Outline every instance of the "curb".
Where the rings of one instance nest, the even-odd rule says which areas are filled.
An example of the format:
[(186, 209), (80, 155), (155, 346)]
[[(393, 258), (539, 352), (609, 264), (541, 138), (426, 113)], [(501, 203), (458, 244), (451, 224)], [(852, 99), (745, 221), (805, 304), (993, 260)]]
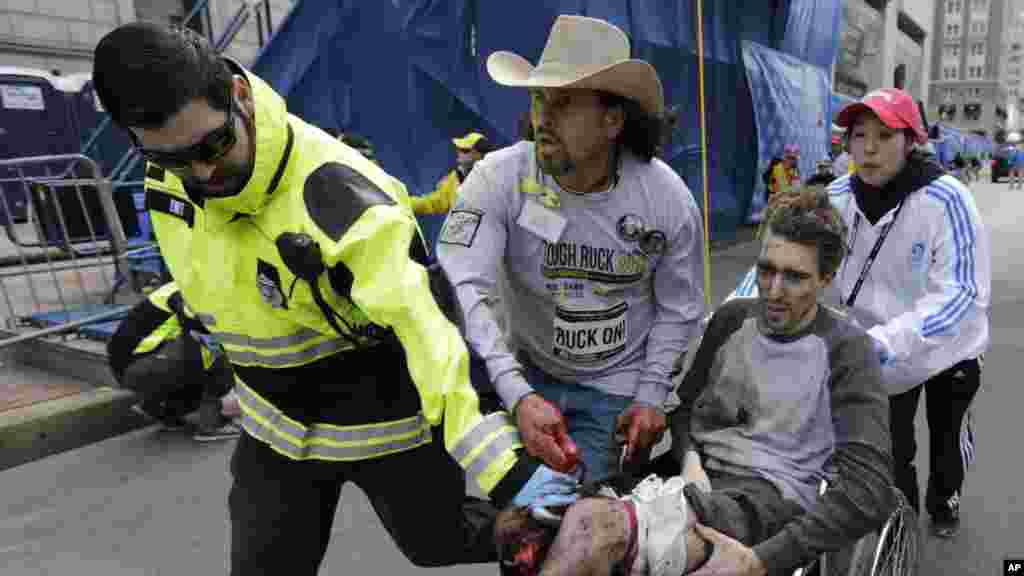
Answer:
[(104, 387), (98, 387), (84, 392), (0, 413), (0, 471), (122, 434), (152, 424), (148, 420), (129, 409), (134, 402), (134, 394), (128, 391)]

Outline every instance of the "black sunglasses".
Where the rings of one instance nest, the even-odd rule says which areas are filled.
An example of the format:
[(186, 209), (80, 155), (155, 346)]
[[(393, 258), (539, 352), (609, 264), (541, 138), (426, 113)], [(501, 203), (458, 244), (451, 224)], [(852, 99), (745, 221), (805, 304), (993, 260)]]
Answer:
[(234, 119), (234, 99), (230, 98), (226, 121), (219, 127), (211, 131), (195, 144), (179, 150), (167, 151), (149, 150), (141, 147), (134, 133), (130, 132), (135, 143), (135, 147), (144, 159), (171, 171), (187, 169), (193, 162), (212, 163), (223, 157), (233, 148), (237, 141)]

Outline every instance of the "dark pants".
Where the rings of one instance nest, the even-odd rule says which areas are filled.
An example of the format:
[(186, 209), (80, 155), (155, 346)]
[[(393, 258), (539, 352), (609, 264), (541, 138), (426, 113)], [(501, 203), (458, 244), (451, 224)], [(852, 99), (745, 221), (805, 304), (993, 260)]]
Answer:
[(294, 461), (280, 455), (262, 442), (243, 433), (232, 457), (231, 470), (234, 480), (228, 499), (231, 522), (231, 576), (286, 574), (290, 576), (315, 576), (328, 547), (332, 524), (343, 484), (351, 480), (366, 493), (380, 520), (404, 555), (415, 565), (428, 567), (497, 562), (497, 551), (493, 541), (493, 525), (497, 510), (488, 502), (466, 497), (464, 473), (445, 451), (438, 437), (431, 444), (397, 454), (359, 462)]
[(980, 386), (981, 362), (976, 358), (959, 363), (909, 391), (890, 397), (890, 417), (892, 436), (895, 483), (915, 509), (921, 511), (917, 471), (914, 463), (917, 448), (914, 421), (922, 389), (926, 389), (926, 402), (930, 449), (929, 460), (929, 477), (925, 506), (930, 515), (947, 515), (957, 511), (960, 493), (966, 470), (973, 458), (974, 439), (968, 410)]

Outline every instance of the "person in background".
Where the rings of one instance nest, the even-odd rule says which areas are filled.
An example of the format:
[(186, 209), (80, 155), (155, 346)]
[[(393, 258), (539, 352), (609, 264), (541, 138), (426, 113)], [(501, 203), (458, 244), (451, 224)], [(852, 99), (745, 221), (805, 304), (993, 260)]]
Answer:
[[(107, 343), (108, 360), (113, 373), (122, 386), (136, 393), (139, 403), (132, 407), (134, 411), (160, 422), (164, 431), (191, 430), (196, 441), (209, 441), (238, 438), (241, 429), (232, 420), (241, 414), (237, 397), (233, 391), (235, 375), (223, 352), (205, 336), (206, 331), (198, 320), (188, 314), (177, 285), (171, 282), (151, 292), (146, 299), (135, 305)], [(194, 427), (185, 417), (194, 411), (199, 413)]]
[(969, 174), (966, 173), (967, 163), (962, 153), (958, 152), (952, 161), (951, 166), (951, 174), (965, 183), (969, 183)]
[(417, 215), (434, 214), (447, 214), (456, 201), (459, 187), (469, 174), (475, 164), (485, 156), (492, 149), (484, 134), (473, 132), (461, 138), (452, 139), (456, 152), (456, 167), (444, 178), (439, 182), (435, 190), (430, 194), (422, 197), (416, 196), (409, 197), (414, 211)]
[(794, 144), (785, 146), (783, 159), (772, 168), (768, 193), (769, 198), (773, 195), (782, 192), (787, 192), (793, 190), (801, 184), (801, 176), (799, 170), (798, 164), (800, 156), (800, 147)]
[(854, 173), (854, 165), (851, 161), (850, 155), (846, 148), (844, 140), (844, 136), (836, 135), (833, 138), (833, 149), (832, 172), (836, 178)]
[(833, 173), (833, 167), (831, 162), (827, 160), (823, 160), (816, 163), (816, 171), (804, 184), (808, 186), (826, 186), (833, 181), (836, 177)]
[(1007, 160), (1010, 174), (1009, 187), (1011, 190), (1015, 188), (1020, 189), (1024, 186), (1024, 152), (1020, 148), (1020, 144), (1012, 144), (1008, 151)]

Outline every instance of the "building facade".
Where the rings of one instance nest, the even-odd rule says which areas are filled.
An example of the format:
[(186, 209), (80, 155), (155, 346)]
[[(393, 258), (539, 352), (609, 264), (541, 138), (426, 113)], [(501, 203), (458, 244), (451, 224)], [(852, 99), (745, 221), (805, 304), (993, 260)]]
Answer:
[(933, 51), (936, 56), (931, 65), (930, 111), (941, 121), (963, 130), (995, 136), (1005, 129), (1008, 117), (1007, 101), (1005, 37), (1009, 29), (1008, 18), (1013, 0), (939, 0), (935, 5)]
[(1015, 0), (1011, 4), (1011, 11), (1007, 19), (1008, 23), (1005, 46), (1006, 62), (1003, 76), (1005, 80), (1008, 101), (1007, 105), (1008, 117), (1007, 130), (1017, 132), (1024, 130), (1024, 78), (1024, 0)]
[[(92, 50), (101, 37), (119, 25), (138, 20), (180, 23), (195, 6), (199, 0), (3, 0), (0, 4), (0, 66), (28, 67), (68, 74), (91, 71)], [(255, 7), (248, 9), (244, 24), (224, 53), (251, 65), (259, 49), (290, 9), (292, 0), (263, 0), (255, 3), (247, 0), (210, 0), (201, 6), (189, 25), (216, 42), (246, 5)]]
[(911, 93), (917, 100), (927, 103), (929, 97), (927, 72), (932, 56), (931, 42), (934, 0), (843, 0), (838, 57), (834, 69), (834, 92), (854, 98), (858, 98), (873, 90), (886, 87), (898, 87)]

